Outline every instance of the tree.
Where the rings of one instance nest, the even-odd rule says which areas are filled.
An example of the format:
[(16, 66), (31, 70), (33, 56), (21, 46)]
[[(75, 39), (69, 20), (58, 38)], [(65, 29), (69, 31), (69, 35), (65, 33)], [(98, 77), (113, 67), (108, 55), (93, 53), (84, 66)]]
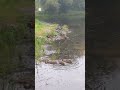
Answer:
[(70, 10), (84, 10), (85, 6), (85, 1), (83, 0), (36, 0), (36, 7), (41, 6), (42, 10), (46, 13), (66, 13)]
[(80, 10), (84, 10), (85, 8), (85, 0), (74, 0), (73, 5), (72, 5), (74, 9)]
[(41, 2), (42, 10), (43, 10), (48, 13), (58, 13), (59, 11), (60, 4), (59, 4), (58, 0), (41, 0)]
[(66, 13), (64, 12), (66, 12), (71, 8), (73, 1), (74, 0), (59, 0), (60, 6), (60, 12)]

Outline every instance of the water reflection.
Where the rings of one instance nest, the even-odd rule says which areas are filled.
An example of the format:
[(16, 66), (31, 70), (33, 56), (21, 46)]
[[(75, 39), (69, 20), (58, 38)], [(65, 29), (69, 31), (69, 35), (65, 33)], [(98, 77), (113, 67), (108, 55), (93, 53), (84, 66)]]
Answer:
[(36, 73), (35, 77), (36, 81), (35, 80), (36, 86), (35, 90), (85, 90), (85, 85), (84, 87), (85, 83), (85, 56), (80, 56), (82, 57), (76, 58), (76, 63), (75, 61), (72, 65), (68, 66), (64, 66), (52, 65), (46, 65), (43, 63), (40, 64), (36, 66), (35, 75)]
[(70, 20), (64, 19), (64, 22), (62, 22), (63, 18), (62, 20), (55, 21), (50, 20), (52, 24), (53, 23), (55, 22), (63, 25), (66, 24), (69, 26), (70, 32), (67, 36), (69, 37), (68, 39), (55, 41), (54, 43), (45, 45), (45, 54), (41, 59), (51, 59), (55, 60), (66, 59), (70, 59), (72, 60), (72, 64), (66, 64), (65, 66), (58, 64), (46, 64), (43, 62), (36, 65), (35, 72), (35, 90), (85, 90), (85, 28), (84, 19), (78, 19), (71, 21), (73, 22), (68, 21)]

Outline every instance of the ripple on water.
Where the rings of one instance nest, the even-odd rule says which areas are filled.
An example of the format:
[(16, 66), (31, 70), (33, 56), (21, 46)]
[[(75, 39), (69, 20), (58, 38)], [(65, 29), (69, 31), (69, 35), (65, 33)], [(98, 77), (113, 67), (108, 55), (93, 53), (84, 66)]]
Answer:
[(36, 69), (36, 73), (35, 77), (36, 81), (35, 82), (36, 86), (36, 90), (85, 90), (85, 56), (80, 56), (82, 57), (76, 58), (76, 60), (72, 63), (74, 64), (64, 66), (54, 65), (46, 64), (42, 63), (36, 66), (37, 67)]

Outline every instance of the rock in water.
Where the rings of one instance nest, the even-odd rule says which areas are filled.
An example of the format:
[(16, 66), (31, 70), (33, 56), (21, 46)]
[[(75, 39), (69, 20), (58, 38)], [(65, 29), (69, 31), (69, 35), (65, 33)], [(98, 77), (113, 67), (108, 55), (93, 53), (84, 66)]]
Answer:
[(44, 62), (47, 64), (57, 64), (57, 61), (54, 61), (50, 60), (52, 61), (48, 60)]
[(59, 64), (65, 66), (66, 63), (72, 64), (72, 60), (70, 59), (65, 59), (61, 60), (53, 60), (55, 61), (51, 60), (43, 60), (41, 61), (46, 63), (44, 64)]
[(63, 59), (62, 61), (67, 63), (72, 64), (72, 60), (68, 59)]
[(65, 62), (61, 61), (59, 61), (59, 64), (65, 66)]

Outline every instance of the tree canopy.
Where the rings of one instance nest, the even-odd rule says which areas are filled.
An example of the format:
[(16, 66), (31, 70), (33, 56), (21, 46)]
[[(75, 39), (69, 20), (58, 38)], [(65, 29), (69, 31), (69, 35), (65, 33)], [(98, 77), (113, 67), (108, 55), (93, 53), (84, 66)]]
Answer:
[(62, 13), (61, 12), (65, 13), (70, 10), (83, 10), (85, 8), (85, 4), (84, 0), (37, 0), (35, 1), (36, 5), (36, 8), (40, 8), (38, 7), (42, 8), (43, 13), (44, 12), (51, 13), (60, 13), (58, 12)]

